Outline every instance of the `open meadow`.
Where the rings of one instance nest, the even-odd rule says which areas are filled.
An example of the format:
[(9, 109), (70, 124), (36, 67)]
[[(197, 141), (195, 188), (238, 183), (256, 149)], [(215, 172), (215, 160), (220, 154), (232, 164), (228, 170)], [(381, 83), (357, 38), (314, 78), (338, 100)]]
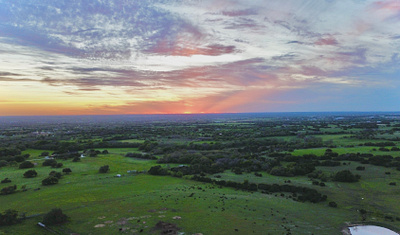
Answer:
[[(327, 120), (315, 122), (294, 119), (285, 126), (280, 119), (264, 121), (224, 120), (228, 125), (211, 121), (164, 123), (148, 125), (133, 125), (119, 132), (113, 132), (119, 128), (108, 126), (109, 134), (88, 125), (74, 133), (74, 141), (60, 141), (71, 136), (58, 137), (59, 133), (37, 137), (25, 132), (19, 138), (26, 140), (24, 148), (13, 141), (3, 142), (0, 175), (1, 180), (7, 178), (12, 181), (2, 183), (0, 189), (16, 185), (16, 191), (0, 195), (0, 213), (10, 209), (18, 211), (18, 223), (0, 227), (0, 234), (197, 234), (339, 234), (349, 224), (357, 223), (376, 224), (398, 231), (400, 227), (400, 207), (397, 200), (400, 194), (399, 141), (396, 136), (389, 138), (382, 133), (397, 133), (398, 121), (390, 120), (384, 130), (372, 129), (378, 134), (365, 139), (356, 133), (365, 131), (368, 127), (348, 132), (337, 130), (338, 126), (347, 126), (354, 122), (364, 123), (362, 118), (356, 120), (352, 119), (340, 125), (326, 125)], [(48, 226), (49, 231), (37, 225), (52, 208), (59, 208), (69, 217), (67, 222)], [(60, 172), (58, 182), (53, 185), (43, 185), (42, 181), (53, 171)], [(24, 172), (35, 169), (37, 176), (30, 178), (24, 177)], [(33, 163), (33, 167), (20, 169), (24, 160)], [(109, 168), (104, 174), (98, 170), (106, 164)], [(96, 139), (87, 142), (89, 130)], [(338, 172), (351, 172), (341, 179)], [(20, 153), (5, 153), (20, 148)], [(315, 131), (322, 124), (324, 131)], [(303, 122), (308, 122), (305, 130)], [(7, 132), (3, 131), (2, 135), (7, 136)], [(43, 166), (52, 161), (52, 165)], [(336, 130), (328, 131), (330, 127)]]

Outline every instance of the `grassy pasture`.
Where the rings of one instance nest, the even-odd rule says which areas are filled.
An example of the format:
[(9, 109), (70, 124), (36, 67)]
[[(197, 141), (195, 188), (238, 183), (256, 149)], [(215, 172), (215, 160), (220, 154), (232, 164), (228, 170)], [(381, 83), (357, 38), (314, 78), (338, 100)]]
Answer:
[(132, 143), (144, 143), (145, 141), (146, 140), (134, 139), (128, 139), (124, 140), (120, 140), (117, 142)]
[[(338, 234), (346, 222), (358, 221), (362, 218), (357, 210), (364, 208), (368, 211), (368, 221), (387, 223), (395, 227), (400, 227), (400, 221), (388, 222), (384, 220), (385, 215), (400, 216), (397, 197), (400, 193), (400, 171), (365, 164), (366, 171), (354, 171), (360, 164), (355, 162), (337, 167), (317, 167), (327, 175), (341, 170), (348, 169), (362, 176), (359, 183), (348, 183), (326, 182), (326, 187), (312, 185), (308, 177), (276, 177), (262, 171), (263, 177), (256, 177), (252, 174), (237, 175), (229, 171), (220, 174), (223, 180), (230, 180), (240, 182), (247, 180), (252, 183), (284, 184), (284, 180), (290, 180), (293, 185), (311, 187), (328, 196), (328, 202), (314, 204), (297, 202), (287, 198), (288, 194), (263, 194), (259, 192), (252, 193), (196, 182), (181, 178), (154, 176), (144, 174), (134, 175), (127, 174), (128, 170), (147, 170), (158, 163), (152, 161), (124, 157), (127, 152), (142, 152), (135, 148), (108, 148), (109, 154), (82, 158), (80, 163), (69, 160), (56, 160), (63, 163), (63, 168), (72, 168), (72, 174), (63, 176), (58, 185), (42, 186), (41, 181), (53, 170), (63, 170), (40, 166), (45, 159), (33, 160), (37, 164), (34, 169), (38, 172), (38, 177), (29, 179), (23, 178), (23, 173), (28, 169), (18, 169), (14, 167), (4, 167), (0, 169), (0, 178), (9, 177), (13, 183), (1, 184), (0, 187), (16, 184), (20, 188), (25, 184), (28, 191), (0, 197), (0, 212), (9, 209), (15, 209), (21, 212), (27, 212), (26, 216), (39, 215), (45, 213), (56, 207), (60, 207), (71, 218), (69, 223), (51, 227), (64, 234), (76, 233), (85, 234), (160, 234), (152, 229), (159, 220), (176, 224), (184, 234), (204, 233), (208, 234), (285, 234), (289, 231), (293, 234)], [(323, 141), (331, 140), (341, 146), (356, 145), (352, 147), (340, 147), (331, 149), (338, 153), (357, 153), (390, 154), (396, 157), (400, 156), (400, 152), (390, 152), (372, 151), (378, 147), (355, 146), (360, 143), (366, 142), (343, 137), (350, 135), (323, 135)], [(22, 224), (0, 228), (0, 234), (51, 234), (34, 225), (43, 217), (37, 216), (25, 220)], [(292, 154), (298, 156), (309, 154), (323, 155), (325, 148), (295, 150)], [(27, 149), (23, 154), (29, 153), (32, 159), (36, 159), (44, 150)], [(110, 165), (110, 172), (106, 174), (98, 173), (99, 166)], [(326, 204), (330, 201), (335, 201), (339, 208), (331, 208)], [(396, 182), (398, 186), (389, 186), (389, 182)], [(182, 218), (174, 220), (175, 215)], [(115, 174), (123, 174), (120, 178)], [(384, 173), (390, 171), (390, 176)], [(132, 139), (127, 141), (141, 141)], [(173, 166), (180, 164), (169, 164)], [(102, 151), (106, 149), (96, 149)]]
[[(354, 210), (349, 210), (342, 206), (335, 209), (329, 207), (324, 203), (314, 204), (297, 202), (278, 196), (256, 193), (243, 192), (228, 188), (219, 188), (215, 186), (172, 177), (160, 177), (141, 174), (134, 176), (126, 174), (127, 170), (145, 170), (154, 165), (154, 161), (137, 160), (123, 157), (119, 154), (108, 154), (93, 158), (87, 157), (80, 162), (60, 161), (67, 167), (72, 168), (72, 174), (63, 176), (58, 185), (48, 186), (41, 186), (41, 180), (53, 169), (49, 167), (42, 167), (40, 160), (35, 168), (38, 173), (38, 177), (30, 179), (22, 178), (23, 170), (7, 167), (1, 169), (1, 173), (14, 181), (8, 184), (26, 185), (29, 190), (25, 192), (19, 192), (11, 195), (1, 196), (0, 211), (12, 208), (22, 212), (28, 212), (26, 216), (45, 213), (56, 207), (62, 208), (71, 218), (70, 222), (61, 226), (53, 226), (58, 231), (76, 232), (80, 234), (118, 234), (120, 228), (124, 229), (123, 234), (139, 234), (142, 228), (145, 234), (154, 233), (151, 229), (160, 220), (176, 224), (186, 234), (191, 234), (199, 232), (206, 234), (233, 234), (238, 229), (237, 234), (243, 234), (248, 232), (258, 234), (284, 234), (287, 228), (294, 234), (333, 234), (338, 232), (344, 221), (351, 221), (358, 220), (358, 213)], [(28, 219), (19, 225), (1, 228), (5, 234), (49, 234), (34, 225), (41, 220), (41, 216)], [(280, 178), (271, 176), (258, 178), (244, 175), (242, 180), (249, 177), (250, 181), (257, 180), (276, 181), (282, 183)], [(111, 171), (106, 174), (98, 174), (98, 168), (106, 164), (110, 166)], [(291, 178), (291, 180), (300, 184), (309, 184), (306, 178)], [(222, 177), (229, 177), (233, 179), (236, 175), (228, 172)], [(113, 177), (117, 174), (125, 174), (121, 178)], [(174, 220), (173, 216), (179, 216), (182, 218)], [(110, 152), (120, 152), (123, 150), (114, 151), (109, 148)], [(322, 218), (321, 214), (330, 216)], [(34, 188), (42, 188), (35, 192)], [(97, 224), (105, 227), (95, 227)]]

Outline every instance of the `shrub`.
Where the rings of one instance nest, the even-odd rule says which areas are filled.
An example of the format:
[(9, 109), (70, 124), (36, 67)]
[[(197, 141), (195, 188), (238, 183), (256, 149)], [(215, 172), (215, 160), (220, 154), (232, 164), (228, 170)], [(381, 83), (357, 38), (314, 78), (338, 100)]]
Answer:
[(61, 171), (64, 172), (66, 174), (68, 174), (72, 172), (73, 171), (69, 168), (65, 168)]
[(75, 156), (77, 157), (74, 157), (72, 161), (75, 162), (77, 162), (81, 160), (79, 156)]
[(5, 160), (0, 160), (0, 167), (4, 167), (8, 165), (8, 162)]
[(2, 213), (0, 213), (0, 226), (11, 225), (15, 224), (19, 222), (19, 221), (18, 217), (17, 219), (18, 213), (16, 210), (12, 210), (11, 209), (7, 210)]
[(107, 173), (109, 170), (109, 166), (107, 165), (105, 165), (99, 168), (99, 173)]
[(56, 179), (61, 179), (62, 175), (61, 172), (51, 171), (49, 174), (49, 176), (52, 176), (58, 178)]
[(400, 148), (396, 147), (392, 147), (391, 150), (392, 151), (400, 151)]
[(359, 166), (355, 169), (359, 171), (364, 171), (365, 169), (365, 167), (361, 166)]
[(49, 156), (49, 152), (42, 152), (40, 156), (44, 157)]
[(161, 165), (156, 165), (158, 166), (154, 166), (149, 169), (148, 173), (152, 175), (168, 175), (168, 171), (160, 166)]
[(19, 169), (23, 169), (32, 168), (34, 167), (34, 164), (32, 162), (28, 161), (26, 161), (22, 162), (19, 166)]
[(61, 209), (57, 208), (55, 208), (51, 210), (51, 211), (44, 215), (42, 223), (46, 225), (49, 225), (60, 224), (68, 221), (68, 216), (63, 213)]
[(5, 179), (0, 182), (3, 183), (8, 183), (12, 181), (8, 178), (5, 178)]
[(239, 175), (243, 173), (242, 169), (238, 167), (234, 167), (232, 170), (233, 173), (234, 171), (234, 173)]
[(334, 175), (333, 181), (344, 182), (357, 182), (360, 178), (360, 176), (358, 175), (354, 175), (351, 171), (347, 170), (343, 170), (338, 172)]
[(29, 170), (27, 171), (23, 174), (25, 178), (32, 178), (37, 176), (37, 172), (34, 170)]
[(57, 164), (57, 161), (54, 159), (46, 159), (42, 164), (42, 166), (52, 166), (53, 164)]
[(53, 176), (50, 176), (48, 177), (43, 180), (42, 181), (42, 185), (53, 185), (58, 183), (58, 178), (57, 178)]
[(52, 167), (55, 168), (61, 168), (63, 165), (63, 163), (55, 163), (57, 164), (53, 164)]
[(26, 160), (24, 157), (19, 155), (20, 156), (16, 156), (12, 159), (17, 162), (22, 162)]
[(337, 203), (332, 201), (331, 202), (330, 201), (328, 205), (331, 207), (336, 208), (337, 207)]
[(6, 195), (10, 194), (15, 193), (15, 192), (17, 188), (17, 187), (15, 184), (14, 186), (10, 186), (2, 188), (0, 192), (0, 195)]

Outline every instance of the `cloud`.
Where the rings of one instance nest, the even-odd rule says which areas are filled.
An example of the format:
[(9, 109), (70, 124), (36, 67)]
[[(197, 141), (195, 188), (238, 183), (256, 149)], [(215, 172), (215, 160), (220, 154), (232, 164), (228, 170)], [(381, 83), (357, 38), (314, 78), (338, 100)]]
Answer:
[[(268, 107), (278, 108), (270, 102), (288, 104), (297, 100), (275, 98), (282, 92), (287, 92), (287, 97), (296, 97), (296, 91), (302, 90), (304, 95), (324, 86), (335, 89), (375, 87), (398, 87), (395, 77), (399, 74), (399, 38), (400, 18), (398, 1), (306, 1), (296, 0), (283, 2), (277, 1), (237, 1), (223, 0), (183, 1), (177, 0), (127, 1), (96, 0), (89, 2), (83, 0), (71, 1), (40, 1), (16, 0), (12, 2), (0, 1), (0, 81), (11, 90), (1, 89), (0, 99), (15, 94), (12, 99), (17, 100), (17, 95), (27, 97), (31, 88), (30, 99), (60, 95), (72, 104), (78, 98), (84, 100), (96, 99), (92, 107), (103, 107), (104, 112), (128, 112), (132, 109), (153, 113), (173, 112), (172, 107), (183, 112), (190, 107), (195, 111), (218, 112), (264, 110)], [(305, 97), (302, 102), (312, 102)]]
[(1, 72), (0, 70), (0, 77), (7, 76), (21, 76), (21, 74), (19, 74), (8, 72)]
[(243, 16), (256, 15), (257, 13), (258, 12), (254, 9), (244, 9), (242, 10), (238, 10), (224, 11), (220, 12), (223, 14), (221, 15), (233, 17)]
[(334, 37), (331, 36), (327, 37), (318, 39), (315, 43), (315, 45), (323, 46), (328, 45), (337, 45), (338, 43), (338, 42)]

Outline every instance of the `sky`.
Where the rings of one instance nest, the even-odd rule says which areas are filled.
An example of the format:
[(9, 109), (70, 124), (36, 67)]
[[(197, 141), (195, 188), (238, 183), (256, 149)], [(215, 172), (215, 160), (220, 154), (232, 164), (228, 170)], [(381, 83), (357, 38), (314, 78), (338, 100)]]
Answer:
[(400, 111), (400, 0), (284, 0), (280, 1), (264, 0), (141, 0), (0, 0), (0, 116), (53, 115), (169, 114), (184, 113), (287, 112), (364, 111)]

